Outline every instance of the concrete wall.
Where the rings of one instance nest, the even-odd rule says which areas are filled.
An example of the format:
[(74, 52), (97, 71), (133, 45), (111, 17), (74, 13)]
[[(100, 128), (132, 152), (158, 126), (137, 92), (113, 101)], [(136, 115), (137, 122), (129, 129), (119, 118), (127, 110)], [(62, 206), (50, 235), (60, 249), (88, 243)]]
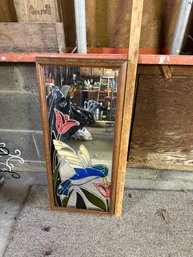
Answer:
[(19, 170), (25, 169), (32, 170), (40, 169), (45, 166), (44, 148), (40, 114), (39, 97), (36, 79), (35, 64), (0, 64), (0, 121), (0, 142), (5, 142), (7, 146), (13, 153), (16, 148), (20, 150), (25, 161), (25, 165), (18, 166)]

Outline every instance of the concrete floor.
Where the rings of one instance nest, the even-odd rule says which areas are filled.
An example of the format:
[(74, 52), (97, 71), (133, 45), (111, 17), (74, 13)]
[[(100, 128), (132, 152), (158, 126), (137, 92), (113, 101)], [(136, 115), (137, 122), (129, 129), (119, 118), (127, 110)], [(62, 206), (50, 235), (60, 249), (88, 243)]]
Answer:
[[(45, 214), (50, 223), (53, 219), (53, 212), (49, 211), (49, 207), (48, 198), (46, 193), (47, 189), (47, 179), (45, 170), (38, 168), (36, 172), (28, 171), (25, 166), (21, 174), (21, 178), (17, 180), (13, 178), (8, 174), (5, 177), (4, 184), (0, 186), (0, 257), (18, 256), (19, 257), (41, 257), (49, 254), (40, 255), (32, 251), (31, 254), (24, 253), (25, 251), (20, 249), (18, 245), (23, 245), (22, 241), (16, 241), (22, 238), (18, 234), (18, 227), (23, 214), (28, 207), (28, 202), (31, 198), (31, 194), (33, 194), (33, 201), (35, 205), (31, 207), (30, 211), (36, 215), (36, 209), (46, 208), (46, 213), (43, 213), (43, 220)], [(151, 201), (152, 197), (157, 197), (155, 203), (160, 201), (162, 202), (161, 198), (165, 199), (165, 202), (170, 202), (170, 194), (167, 190), (173, 190), (172, 197), (175, 198), (183, 197), (184, 201), (192, 201), (193, 197), (193, 172), (177, 171), (138, 169), (127, 169), (125, 188), (126, 188), (125, 195), (128, 196), (128, 190), (137, 190), (131, 193), (139, 195), (136, 199), (136, 203), (140, 210), (144, 209), (147, 213), (148, 211), (140, 197), (140, 195), (144, 195), (147, 190), (155, 190), (155, 196), (153, 191), (151, 191), (149, 201)], [(100, 160), (111, 161), (112, 157), (112, 151), (113, 135), (112, 131), (105, 131), (105, 128), (91, 129), (91, 132), (94, 140), (89, 142), (84, 142), (84, 144), (92, 153), (93, 162)], [(138, 213), (133, 213), (128, 210), (127, 209), (128, 202), (124, 207), (127, 213), (124, 219), (129, 222), (128, 218), (133, 220)], [(41, 191), (41, 187), (44, 193), (43, 196), (47, 206), (40, 207), (38, 201), (40, 200), (37, 192)], [(115, 255), (110, 255), (113, 256), (137, 257), (139, 256), (150, 257), (151, 255), (144, 254), (129, 255), (123, 251), (123, 254)], [(80, 141), (71, 140), (70, 144), (75, 150), (80, 145)], [(28, 221), (26, 220), (22, 225), (23, 230), (28, 230)], [(186, 222), (183, 217), (186, 217), (186, 213), (182, 213), (181, 220), (181, 226), (183, 222)], [(177, 201), (173, 201), (174, 209), (178, 208), (179, 202)], [(25, 237), (25, 234), (30, 237), (30, 233), (22, 232), (22, 237)], [(71, 215), (75, 223), (78, 216)], [(180, 233), (176, 227), (172, 233)], [(111, 256), (107, 254), (102, 255), (97, 255), (95, 251), (95, 256)], [(94, 226), (93, 221), (91, 217), (90, 221), (90, 225)], [(190, 255), (183, 255), (183, 257), (188, 256), (193, 257), (193, 251)], [(26, 246), (31, 247), (29, 242), (26, 241)], [(69, 221), (71, 216), (67, 215), (67, 221)], [(170, 255), (162, 255), (168, 257), (174, 257), (168, 253)], [(133, 229), (129, 224), (127, 229)], [(31, 220), (31, 217), (26, 216), (25, 218)], [(76, 257), (83, 256), (81, 255), (71, 255)], [(13, 250), (18, 247), (18, 252)], [(164, 191), (159, 193), (158, 190), (162, 190)], [(188, 237), (192, 236), (191, 231)], [(127, 222), (123, 224), (127, 227)], [(61, 215), (60, 214), (56, 214), (57, 217)], [(52, 255), (53, 256), (62, 256), (60, 255)], [(114, 233), (112, 229), (110, 233)], [(156, 231), (152, 230), (152, 234)], [(134, 238), (137, 234), (133, 234)], [(40, 242), (45, 239), (43, 237)], [(62, 255), (70, 257), (70, 255)], [(101, 134), (103, 139), (101, 141)], [(146, 198), (146, 205), (148, 201)], [(48, 242), (50, 245), (51, 241)]]
[(0, 187), (0, 257), (2, 257), (8, 243), (11, 237), (12, 229), (24, 204), (29, 192), (32, 185), (39, 184), (46, 184), (46, 173), (41, 173), (23, 172), (20, 179), (15, 179), (8, 175), (6, 175), (3, 183)]
[[(24, 207), (26, 206), (25, 202), (28, 197), (31, 187), (35, 185), (41, 186), (45, 186), (47, 183), (46, 172), (21, 172), (21, 178), (17, 180), (8, 175), (5, 177), (4, 184), (0, 188), (0, 210), (1, 208), (0, 217), (0, 257), (4, 256), (4, 254), (6, 247), (11, 244), (13, 236), (15, 232), (15, 227), (14, 225), (18, 223), (19, 219)], [(180, 190), (183, 194), (183, 199), (190, 199), (187, 201), (192, 201), (193, 197), (192, 193), (188, 194), (189, 190), (193, 190), (193, 174), (189, 172), (148, 170), (140, 170), (130, 169), (127, 171), (126, 182), (126, 189), (125, 194), (128, 194), (127, 189), (141, 189), (172, 190)], [(167, 202), (169, 195), (166, 190), (166, 195), (162, 192), (161, 194)], [(138, 203), (141, 209), (143, 206), (143, 201), (138, 197)], [(17, 255), (16, 252), (14, 256), (22, 257), (20, 256), (35, 256), (39, 257), (39, 255)], [(49, 207), (47, 197), (45, 195), (47, 204), (46, 208), (48, 211)], [(185, 221), (182, 214), (181, 220), (177, 221), (183, 223)], [(174, 201), (173, 204), (177, 208), (179, 203)], [(135, 255), (120, 255), (118, 256), (128, 256), (135, 257)], [(143, 190), (136, 190), (141, 194), (140, 192), (146, 192)], [(47, 215), (52, 215), (52, 212), (48, 212)], [(183, 255), (193, 257), (193, 252), (192, 255)], [(28, 225), (26, 222), (26, 229), (28, 229)], [(137, 256), (148, 256), (146, 255), (136, 255)], [(34, 201), (36, 201), (36, 194)], [(12, 256), (10, 255), (5, 255), (6, 256)], [(170, 255), (166, 256), (169, 257)]]

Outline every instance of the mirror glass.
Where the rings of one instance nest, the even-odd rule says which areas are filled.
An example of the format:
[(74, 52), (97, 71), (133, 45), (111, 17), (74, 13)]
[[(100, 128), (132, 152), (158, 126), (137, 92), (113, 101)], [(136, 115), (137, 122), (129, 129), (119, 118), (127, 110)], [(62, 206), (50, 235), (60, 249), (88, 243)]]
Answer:
[(112, 161), (116, 105), (118, 78), (118, 69), (83, 67), (44, 66), (47, 112), (49, 124), (50, 147), (54, 200), (55, 206), (93, 210), (108, 212), (110, 207), (111, 183)]

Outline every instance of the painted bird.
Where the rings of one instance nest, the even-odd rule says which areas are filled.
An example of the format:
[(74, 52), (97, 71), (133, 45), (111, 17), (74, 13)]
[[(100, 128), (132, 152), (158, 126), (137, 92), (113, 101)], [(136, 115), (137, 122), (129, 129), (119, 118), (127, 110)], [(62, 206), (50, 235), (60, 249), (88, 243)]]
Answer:
[(69, 195), (69, 191), (72, 186), (80, 186), (89, 182), (92, 180), (99, 178), (103, 178), (104, 185), (106, 182), (106, 178), (108, 174), (108, 169), (105, 165), (99, 164), (101, 165), (92, 165), (90, 155), (88, 151), (84, 145), (80, 145), (79, 149), (77, 153), (68, 145), (58, 140), (53, 140), (54, 145), (57, 152), (60, 158), (62, 158), (72, 169), (73, 167), (73, 172), (69, 177), (69, 178), (60, 183), (57, 190), (57, 195), (60, 196), (62, 195), (67, 196)]

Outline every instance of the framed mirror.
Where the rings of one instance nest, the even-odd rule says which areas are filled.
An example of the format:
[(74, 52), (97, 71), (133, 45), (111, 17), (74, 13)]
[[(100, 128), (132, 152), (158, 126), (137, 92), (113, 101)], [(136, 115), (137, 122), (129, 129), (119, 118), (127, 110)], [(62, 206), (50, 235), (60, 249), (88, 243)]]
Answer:
[(127, 62), (120, 56), (113, 56), (75, 55), (74, 54), (59, 58), (51, 57), (43, 57), (37, 58), (36, 63), (40, 100), (45, 149), (48, 180), (48, 186), (51, 208), (56, 210), (77, 211), (87, 213), (110, 215), (114, 214), (116, 202), (116, 197), (118, 193), (119, 170), (120, 138), (122, 127), (122, 117), (124, 106), (125, 78), (126, 74)]

